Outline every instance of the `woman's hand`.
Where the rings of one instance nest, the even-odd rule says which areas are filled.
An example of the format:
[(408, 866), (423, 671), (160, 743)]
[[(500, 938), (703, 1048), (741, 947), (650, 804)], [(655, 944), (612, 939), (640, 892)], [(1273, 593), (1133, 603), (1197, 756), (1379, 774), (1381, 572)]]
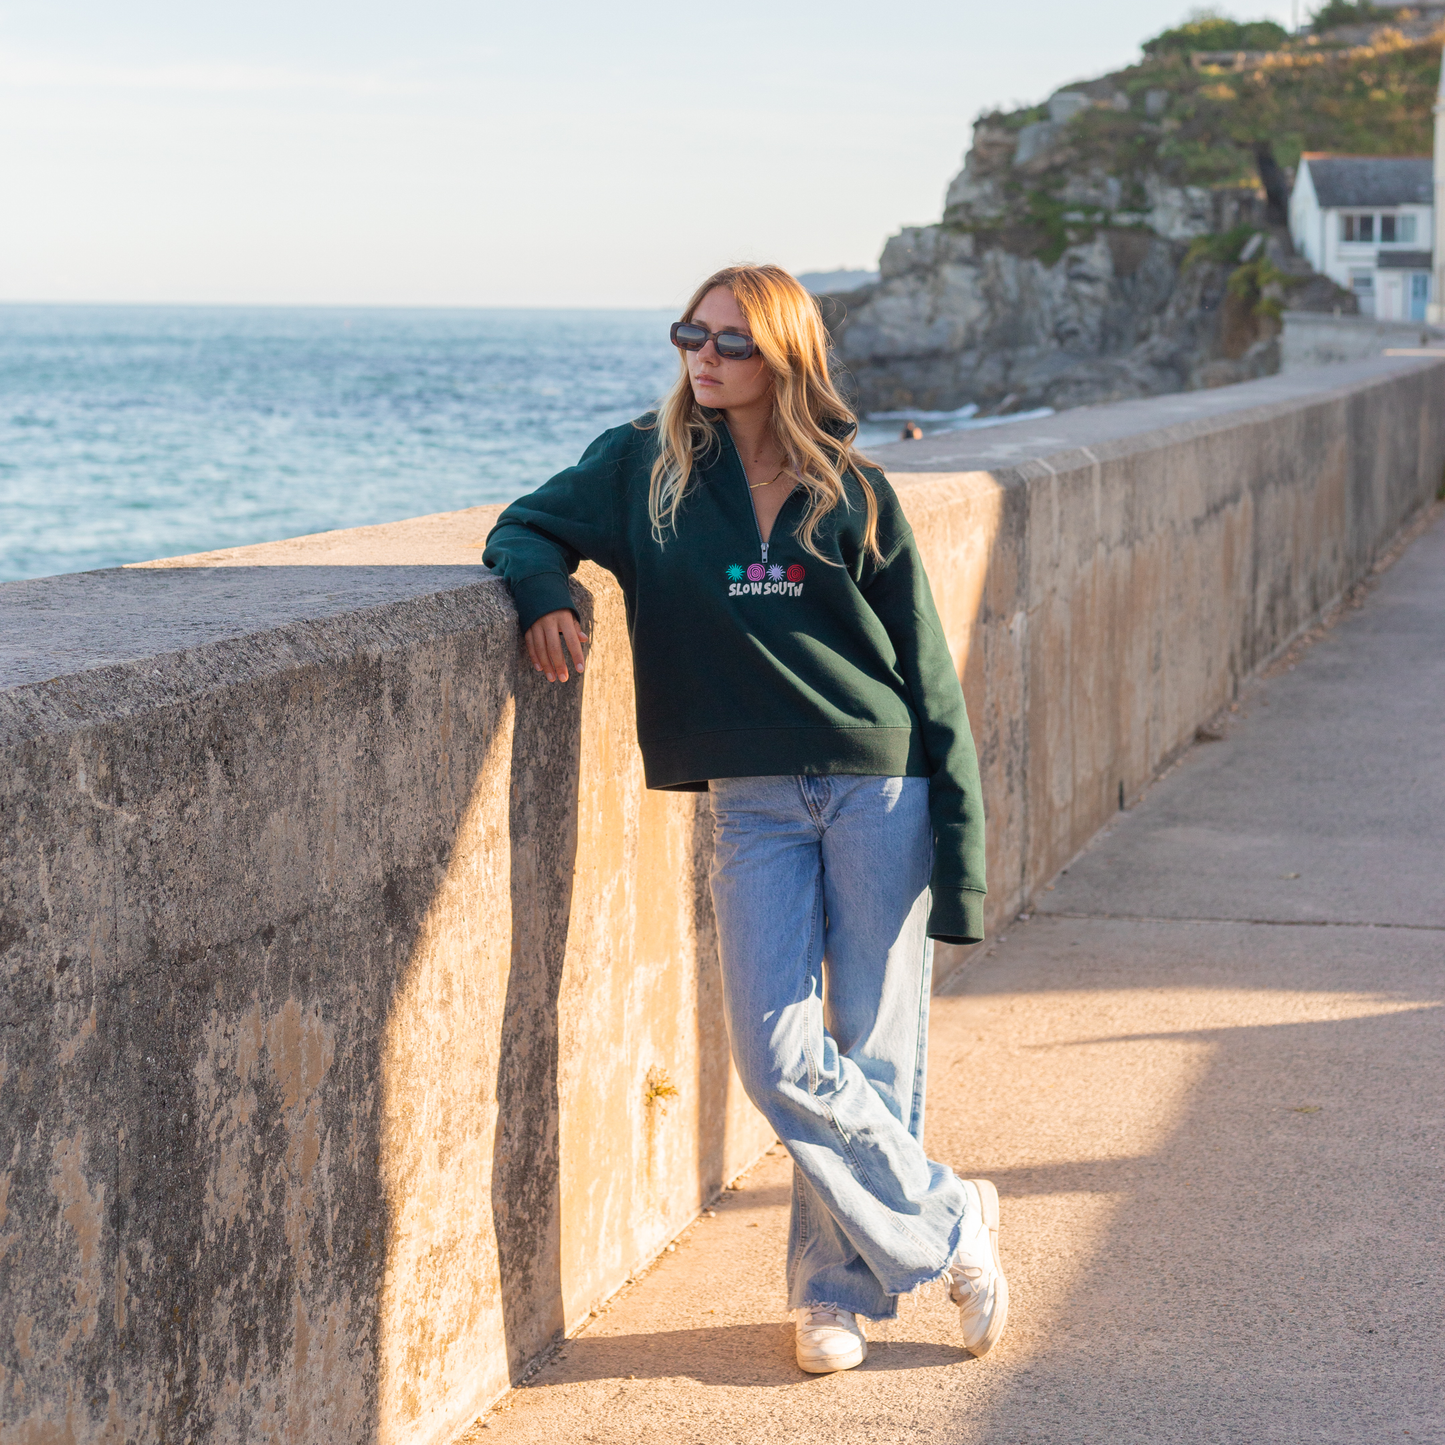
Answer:
[(549, 681), (567, 682), (569, 675), (567, 659), (569, 653), (578, 674), (583, 673), (585, 664), (584, 650), (589, 640), (586, 634), (581, 632), (574, 614), (567, 608), (547, 613), (536, 621), (524, 634), (526, 649), (535, 669), (545, 675)]

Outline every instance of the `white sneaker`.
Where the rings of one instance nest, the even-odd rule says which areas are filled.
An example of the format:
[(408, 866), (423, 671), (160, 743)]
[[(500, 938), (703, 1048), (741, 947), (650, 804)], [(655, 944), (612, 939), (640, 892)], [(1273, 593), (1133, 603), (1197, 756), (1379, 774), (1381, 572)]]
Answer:
[(981, 1206), (979, 1223), (976, 1231), (962, 1238), (948, 1272), (951, 1299), (959, 1308), (965, 1348), (976, 1357), (986, 1354), (1003, 1334), (1007, 1319), (1009, 1296), (998, 1250), (999, 1200), (996, 1187), (988, 1180), (969, 1180), (964, 1183), (976, 1192)]
[(800, 1369), (812, 1373), (824, 1373), (850, 1369), (862, 1363), (867, 1358), (867, 1343), (862, 1326), (853, 1312), (831, 1305), (816, 1305), (799, 1309), (796, 1313), (796, 1357)]

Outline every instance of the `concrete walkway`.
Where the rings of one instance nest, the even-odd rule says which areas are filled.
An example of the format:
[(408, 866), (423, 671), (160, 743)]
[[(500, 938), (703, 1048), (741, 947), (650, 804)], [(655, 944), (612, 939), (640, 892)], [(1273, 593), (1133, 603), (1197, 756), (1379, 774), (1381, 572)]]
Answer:
[(1445, 1441), (1445, 628), (1445, 522), (1436, 521), (1355, 611), (1246, 694), (1219, 741), (1199, 744), (1057, 880), (1029, 921), (1017, 923), (935, 1003), (928, 1140), (932, 1154), (997, 1182), (1003, 1197), (1003, 1249), (1015, 1305), (1008, 1337), (985, 1362), (957, 1348), (953, 1311), (936, 1295), (911, 1304), (898, 1322), (873, 1327), (871, 1357), (858, 1371), (814, 1379), (794, 1368), (781, 1288), (789, 1163), (779, 1149), (536, 1377), (468, 1435), (469, 1441), (726, 1442), (1308, 1442)]

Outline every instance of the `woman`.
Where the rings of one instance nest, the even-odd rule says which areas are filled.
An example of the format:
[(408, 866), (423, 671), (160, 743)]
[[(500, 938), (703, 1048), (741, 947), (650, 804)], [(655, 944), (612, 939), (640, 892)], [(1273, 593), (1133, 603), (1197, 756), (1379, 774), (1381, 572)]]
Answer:
[(730, 1047), (743, 1085), (795, 1160), (787, 1273), (800, 1367), (815, 1373), (850, 1368), (867, 1357), (859, 1318), (894, 1318), (898, 1296), (946, 1276), (970, 1352), (982, 1356), (1003, 1332), (1009, 1296), (997, 1255), (998, 1193), (927, 1158), (921, 1144), (932, 939), (971, 943), (983, 937), (983, 817), (976, 759), (959, 684), (912, 534), (886, 478), (852, 448), (857, 424), (828, 377), (828, 340), (814, 299), (780, 267), (731, 266), (703, 282), (672, 331), (681, 374), (656, 413), (603, 434), (575, 466), (505, 509), (489, 537), (483, 560), (508, 580), (532, 665), (554, 683), (583, 670), (585, 645), (566, 580), (583, 557), (610, 569), (624, 589), (636, 680), (638, 731), (648, 787), (710, 791), (715, 823), (713, 881)]

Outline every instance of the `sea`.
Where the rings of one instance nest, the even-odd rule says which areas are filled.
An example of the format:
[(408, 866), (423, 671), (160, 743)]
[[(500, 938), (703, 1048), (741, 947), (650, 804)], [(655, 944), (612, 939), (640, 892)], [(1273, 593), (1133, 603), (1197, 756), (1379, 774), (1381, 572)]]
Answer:
[[(677, 358), (667, 339), (672, 312), (660, 310), (442, 310), (11, 304), (0, 306), (0, 582), (87, 570), (511, 500), (575, 461), (595, 435), (646, 411), (676, 378)], [(859, 437), (865, 448), (898, 438), (898, 413), (865, 420)], [(925, 433), (980, 424), (965, 410), (919, 416)]]

